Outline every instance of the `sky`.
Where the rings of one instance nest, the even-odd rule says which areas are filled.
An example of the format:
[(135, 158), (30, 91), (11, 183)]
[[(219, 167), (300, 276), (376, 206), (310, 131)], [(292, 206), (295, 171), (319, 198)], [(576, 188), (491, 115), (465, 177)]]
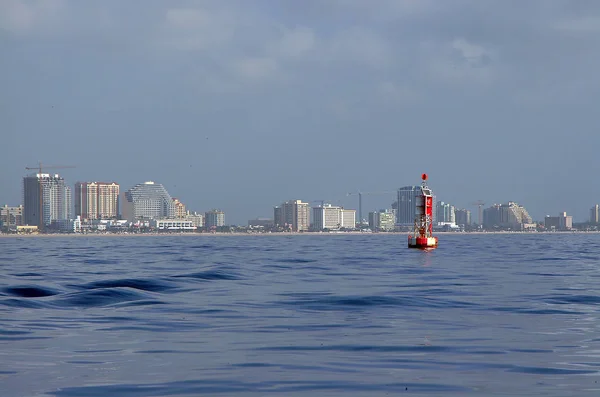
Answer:
[(192, 211), (225, 210), (227, 224), (245, 224), (248, 219), (273, 216), (273, 206), (289, 199), (323, 200), (357, 210), (357, 191), (378, 193), (363, 196), (363, 212), (390, 207), (396, 188), (420, 183), (420, 174), (426, 172), (437, 199), (478, 213), (472, 203), (480, 199), (488, 204), (515, 201), (525, 206), (536, 220), (565, 211), (579, 221), (587, 220), (590, 207), (600, 202), (598, 110), (600, 78), (600, 2), (556, 0), (258, 0), (138, 1), (0, 0), (0, 204), (19, 205), (26, 165), (72, 165), (76, 168), (48, 170), (64, 176), (71, 185), (78, 181), (117, 181), (123, 191), (148, 179), (162, 184)]

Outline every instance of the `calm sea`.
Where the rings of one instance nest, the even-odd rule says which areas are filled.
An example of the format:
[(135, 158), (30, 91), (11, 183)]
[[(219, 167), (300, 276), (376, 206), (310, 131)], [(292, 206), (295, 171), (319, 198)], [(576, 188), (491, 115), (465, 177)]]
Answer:
[(440, 247), (432, 253), (407, 249), (404, 235), (339, 235), (321, 236), (197, 236), (0, 238), (0, 397), (24, 396), (100, 397), (109, 396), (376, 396), (409, 394), (451, 396), (600, 396), (600, 234), (440, 235)]

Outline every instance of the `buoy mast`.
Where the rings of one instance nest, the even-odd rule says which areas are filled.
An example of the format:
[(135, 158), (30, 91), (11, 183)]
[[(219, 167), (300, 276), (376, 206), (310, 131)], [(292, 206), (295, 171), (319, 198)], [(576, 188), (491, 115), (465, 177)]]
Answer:
[(433, 198), (432, 193), (427, 184), (428, 175), (424, 173), (422, 176), (422, 183), (415, 195), (415, 217), (413, 234), (408, 236), (408, 248), (414, 248), (429, 249), (436, 248), (438, 244), (438, 239), (432, 235), (433, 227)]

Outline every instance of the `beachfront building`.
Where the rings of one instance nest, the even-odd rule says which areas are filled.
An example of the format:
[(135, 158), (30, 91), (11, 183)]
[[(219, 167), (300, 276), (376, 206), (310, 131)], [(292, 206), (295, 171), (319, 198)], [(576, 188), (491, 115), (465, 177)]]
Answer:
[(36, 226), (42, 230), (50, 225), (68, 222), (71, 217), (71, 210), (72, 200), (70, 187), (66, 185), (65, 180), (57, 174), (52, 175), (43, 173), (38, 173), (23, 178), (23, 225)]
[(0, 207), (0, 227), (7, 230), (12, 229), (16, 230), (16, 227), (23, 225), (23, 204), (15, 207), (10, 207), (7, 205), (2, 206), (4, 207)]
[(309, 203), (303, 202), (300, 200), (289, 200), (274, 208), (274, 222), (275, 226), (284, 230), (295, 231), (308, 231), (309, 227)]
[(312, 222), (313, 222), (312, 226), (313, 230), (317, 231), (330, 230), (339, 230), (342, 226), (341, 211), (341, 207), (335, 206), (330, 205), (332, 204), (325, 204), (312, 208), (313, 214)]
[(204, 214), (193, 212), (187, 211), (185, 216), (184, 219), (192, 222), (194, 226), (198, 229), (199, 229), (203, 228), (205, 224), (204, 219), (205, 221), (205, 217)]
[(572, 229), (572, 216), (568, 216), (566, 212), (562, 212), (556, 217), (546, 216), (544, 221), (544, 225), (545, 229), (550, 230), (554, 230), (567, 231)]
[(446, 224), (455, 224), (455, 207), (448, 203), (442, 201), (437, 203), (436, 208), (436, 222)]
[(175, 207), (172, 198), (163, 185), (150, 181), (136, 185), (122, 194), (121, 200), (122, 206), (122, 217), (131, 222), (138, 220), (149, 219), (174, 218), (175, 212)]
[(349, 229), (355, 229), (356, 227), (356, 210), (352, 209), (346, 209), (342, 208), (341, 211), (341, 217), (342, 223), (341, 221), (342, 228)]
[(225, 225), (225, 214), (222, 210), (213, 209), (213, 210), (206, 212), (204, 220), (205, 226), (208, 230), (214, 229), (218, 227), (221, 227)]
[(179, 199), (175, 198), (173, 198), (173, 202), (174, 208), (175, 218), (184, 218), (186, 215), (186, 209), (185, 204), (182, 203)]
[(393, 231), (395, 227), (395, 211), (388, 209), (380, 209), (382, 210), (371, 212), (369, 214), (369, 228), (374, 231)]
[(116, 219), (119, 214), (119, 185), (115, 182), (77, 182), (75, 185), (75, 216), (79, 216), (84, 220), (107, 219)]
[(456, 209), (455, 212), (455, 216), (456, 224), (465, 227), (467, 227), (471, 225), (471, 211), (466, 209)]
[(342, 228), (349, 229), (354, 229), (356, 226), (356, 211), (351, 209), (347, 209), (329, 204), (323, 203), (322, 205), (312, 208), (313, 212), (313, 220), (312, 229), (316, 231), (331, 230), (338, 230)]
[(150, 227), (155, 229), (159, 231), (195, 231), (197, 227), (196, 226), (193, 221), (189, 220), (174, 218), (176, 219), (154, 219), (150, 220)]
[(600, 223), (600, 207), (597, 203), (594, 207), (591, 208), (590, 213), (590, 223), (595, 224), (596, 224)]
[(254, 219), (248, 220), (248, 227), (253, 228), (257, 228), (272, 229), (274, 225), (274, 220), (270, 218), (258, 218)]
[(498, 229), (523, 230), (531, 227), (532, 223), (532, 219), (527, 210), (522, 206), (514, 202), (509, 202), (504, 204), (495, 204), (483, 210), (483, 227), (487, 229)]

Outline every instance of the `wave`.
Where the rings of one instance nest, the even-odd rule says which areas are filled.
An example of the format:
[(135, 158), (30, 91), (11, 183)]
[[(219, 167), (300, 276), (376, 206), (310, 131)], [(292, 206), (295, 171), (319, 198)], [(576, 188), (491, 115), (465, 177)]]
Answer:
[(93, 290), (91, 289), (117, 288), (130, 288), (143, 291), (162, 292), (178, 288), (170, 283), (162, 281), (143, 279), (134, 279), (130, 278), (128, 279), (100, 280), (79, 286), (77, 288)]
[(36, 286), (15, 286), (11, 287), (7, 287), (2, 289), (6, 294), (13, 296), (25, 298), (32, 298), (52, 296), (58, 294), (58, 292), (48, 288)]
[(401, 297), (375, 296), (330, 296), (312, 297), (304, 296), (298, 299), (284, 301), (279, 303), (286, 305), (296, 306), (302, 308), (316, 310), (336, 310), (355, 307), (369, 307), (373, 306), (382, 307), (404, 307), (427, 308), (462, 308), (476, 306), (473, 303), (454, 300), (412, 296), (408, 297)]

